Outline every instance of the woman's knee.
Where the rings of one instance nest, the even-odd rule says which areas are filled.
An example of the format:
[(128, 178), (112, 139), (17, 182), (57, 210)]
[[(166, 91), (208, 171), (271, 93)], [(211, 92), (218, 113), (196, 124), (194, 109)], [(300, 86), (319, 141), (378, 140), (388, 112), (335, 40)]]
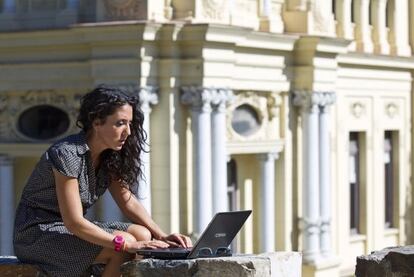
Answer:
[(152, 235), (150, 231), (145, 227), (141, 225), (133, 224), (129, 226), (129, 227), (127, 230), (128, 233), (134, 236), (134, 238), (138, 241), (148, 241), (152, 239)]

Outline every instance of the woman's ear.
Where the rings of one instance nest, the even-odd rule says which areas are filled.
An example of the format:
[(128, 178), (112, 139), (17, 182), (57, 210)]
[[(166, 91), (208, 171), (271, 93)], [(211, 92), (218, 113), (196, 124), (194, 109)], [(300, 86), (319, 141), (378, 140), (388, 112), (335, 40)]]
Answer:
[(92, 122), (92, 126), (94, 130), (95, 129), (101, 125), (102, 125), (101, 120), (100, 119), (96, 119)]

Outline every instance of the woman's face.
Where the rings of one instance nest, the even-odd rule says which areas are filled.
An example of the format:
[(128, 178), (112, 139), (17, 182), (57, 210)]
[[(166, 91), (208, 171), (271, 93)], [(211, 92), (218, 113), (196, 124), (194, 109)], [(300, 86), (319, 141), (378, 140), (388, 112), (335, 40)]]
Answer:
[(118, 107), (113, 114), (107, 117), (104, 122), (100, 122), (97, 120), (94, 125), (95, 132), (96, 136), (95, 138), (104, 149), (112, 149), (117, 151), (121, 150), (127, 138), (131, 133), (131, 125), (133, 118), (133, 110), (130, 104), (125, 104), (125, 105)]

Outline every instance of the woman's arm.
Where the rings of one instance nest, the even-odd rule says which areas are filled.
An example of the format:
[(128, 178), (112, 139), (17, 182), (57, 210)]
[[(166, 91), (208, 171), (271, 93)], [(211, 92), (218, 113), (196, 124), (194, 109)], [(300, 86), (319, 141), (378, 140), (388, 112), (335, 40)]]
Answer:
[(144, 226), (149, 229), (155, 239), (160, 239), (166, 235), (156, 223), (152, 219), (144, 207), (131, 192), (130, 190), (122, 186), (117, 182), (112, 182), (109, 188), (110, 193), (118, 205), (122, 212), (127, 218), (133, 222)]
[(114, 236), (105, 231), (84, 218), (83, 214), (83, 210), (79, 193), (79, 184), (76, 178), (72, 178), (65, 176), (53, 169), (56, 186), (56, 190), (60, 212), (66, 228), (76, 236), (92, 243), (110, 248), (114, 247), (112, 241)]
[[(99, 227), (83, 217), (83, 210), (79, 193), (79, 184), (76, 178), (67, 177), (55, 170), (53, 170), (56, 184), (56, 190), (60, 212), (65, 226), (71, 233), (80, 238), (89, 242), (109, 248), (114, 248), (113, 240), (115, 235), (109, 233)], [(152, 248), (169, 246), (167, 244), (157, 241), (147, 242), (141, 241), (143, 242), (128, 242), (129, 250), (133, 252), (137, 249), (147, 247)]]
[(171, 246), (178, 246), (178, 244), (184, 247), (190, 247), (192, 244), (190, 239), (186, 236), (179, 234), (174, 234), (168, 235), (164, 232), (161, 229), (153, 220), (144, 207), (138, 200), (131, 192), (131, 191), (117, 182), (112, 182), (109, 188), (112, 196), (120, 208), (123, 213), (127, 218), (133, 222), (144, 226), (149, 229), (155, 239), (167, 241)]

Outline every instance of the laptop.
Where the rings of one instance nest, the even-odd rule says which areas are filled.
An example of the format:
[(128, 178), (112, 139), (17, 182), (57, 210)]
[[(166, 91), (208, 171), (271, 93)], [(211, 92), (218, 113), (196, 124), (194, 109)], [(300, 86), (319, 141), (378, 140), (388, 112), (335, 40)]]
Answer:
[(230, 249), (228, 248), (234, 238), (240, 230), (252, 211), (250, 210), (243, 211), (220, 212), (216, 214), (210, 222), (207, 227), (192, 248), (176, 248), (154, 249), (141, 249), (137, 251), (137, 254), (145, 257), (145, 258), (168, 259), (187, 259), (226, 256), (231, 256), (232, 254)]

